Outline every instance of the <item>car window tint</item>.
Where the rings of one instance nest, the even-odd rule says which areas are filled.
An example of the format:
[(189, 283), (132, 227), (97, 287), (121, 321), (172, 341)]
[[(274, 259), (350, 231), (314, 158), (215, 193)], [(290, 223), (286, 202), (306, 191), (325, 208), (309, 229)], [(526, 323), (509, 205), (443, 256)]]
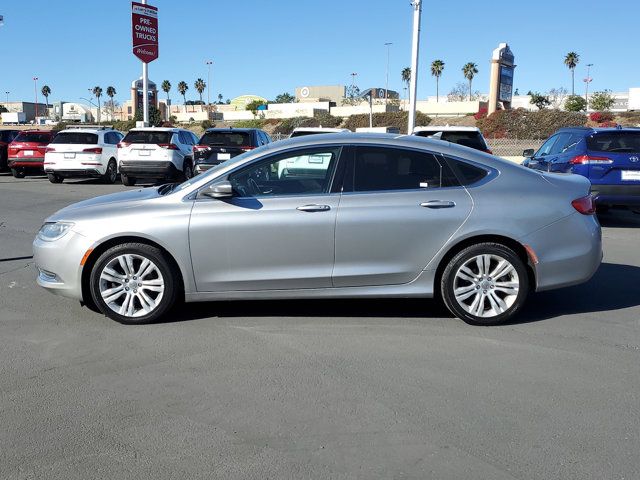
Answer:
[(535, 157), (545, 156), (549, 154), (551, 150), (551, 149), (558, 138), (558, 135), (555, 135), (551, 137), (545, 142), (543, 144), (536, 153)]
[(198, 144), (199, 140), (199, 137), (194, 134), (193, 132), (189, 132), (192, 141), (191, 142), (192, 145)]
[(576, 133), (572, 133), (569, 137), (560, 150), (560, 154), (567, 153), (573, 151), (582, 139), (583, 135)]
[(171, 131), (163, 131), (141, 130), (137, 131), (132, 130), (124, 137), (124, 142), (128, 143), (145, 144), (170, 144), (173, 135)]
[(454, 172), (457, 179), (462, 186), (471, 186), (478, 182), (487, 176), (489, 172), (484, 169), (474, 165), (448, 157), (446, 157), (446, 162)]
[(563, 148), (568, 142), (572, 134), (567, 132), (568, 133), (563, 133), (559, 134), (557, 139), (549, 151), (549, 155), (555, 155), (561, 153)]
[(424, 188), (439, 188), (443, 186), (450, 186), (451, 177), (434, 155), (430, 153), (417, 151), (382, 147), (357, 147), (355, 155), (353, 169), (353, 191), (358, 192), (396, 190), (408, 190)]
[(319, 149), (310, 149), (298, 150), (277, 156), (254, 164), (230, 175), (229, 179), (235, 191), (241, 196), (251, 197), (320, 194), (329, 192), (332, 175), (340, 153), (340, 147), (326, 147)]
[(44, 143), (49, 143), (51, 139), (51, 135), (48, 133), (42, 133), (22, 132), (12, 141), (17, 142), (23, 142)]
[(617, 131), (613, 132), (602, 132), (596, 133), (587, 138), (587, 146), (588, 150), (603, 152), (634, 153), (640, 153), (640, 132)]
[(215, 146), (238, 147), (251, 147), (251, 137), (248, 132), (226, 131), (210, 131), (205, 133), (200, 142), (202, 144)]
[(59, 132), (53, 139), (50, 143), (57, 144), (98, 144), (98, 135), (94, 133), (82, 132)]

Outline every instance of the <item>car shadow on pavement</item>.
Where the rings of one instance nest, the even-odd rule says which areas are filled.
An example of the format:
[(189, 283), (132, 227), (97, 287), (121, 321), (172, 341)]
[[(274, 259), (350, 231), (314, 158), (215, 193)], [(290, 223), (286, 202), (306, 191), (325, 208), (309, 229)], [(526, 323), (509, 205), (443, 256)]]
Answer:
[[(226, 301), (182, 304), (173, 310), (164, 323), (169, 323), (201, 319), (209, 317), (225, 318), (244, 317), (320, 317), (405, 318), (453, 318), (440, 300), (413, 298), (411, 299), (337, 299)], [(585, 284), (553, 291), (532, 294), (523, 310), (511, 324), (523, 324), (552, 319), (564, 315), (609, 311), (640, 306), (640, 267), (608, 263), (603, 263), (592, 279)]]
[(628, 210), (612, 210), (606, 213), (598, 214), (598, 220), (602, 227), (617, 228), (640, 228), (640, 214), (638, 214)]

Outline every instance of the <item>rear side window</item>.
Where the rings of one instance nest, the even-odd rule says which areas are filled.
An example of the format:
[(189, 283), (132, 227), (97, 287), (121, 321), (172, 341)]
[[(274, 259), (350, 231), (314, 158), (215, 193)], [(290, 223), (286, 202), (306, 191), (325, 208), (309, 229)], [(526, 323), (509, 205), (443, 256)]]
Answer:
[(250, 133), (246, 132), (222, 131), (211, 131), (205, 133), (200, 141), (201, 144), (209, 145), (233, 147), (252, 146), (251, 137)]
[(464, 186), (471, 186), (485, 178), (489, 172), (484, 169), (471, 164), (446, 157), (446, 162), (454, 172), (460, 184)]
[(49, 143), (51, 139), (51, 135), (46, 133), (39, 133), (23, 132), (17, 136), (14, 140), (16, 142), (23, 142), (44, 143)]
[(130, 131), (125, 137), (123, 141), (126, 143), (145, 144), (170, 144), (173, 134), (172, 132), (162, 131)]
[(351, 173), (352, 181), (352, 191), (357, 192), (399, 190), (408, 190), (454, 186), (456, 182), (447, 166), (439, 162), (435, 155), (427, 152), (381, 147), (357, 147)]
[(0, 130), (0, 141), (3, 142), (8, 143), (12, 141), (18, 134), (18, 132), (12, 131), (4, 131)]
[(615, 132), (605, 132), (593, 134), (587, 138), (587, 146), (588, 150), (593, 151), (619, 153), (640, 153), (640, 132), (633, 132), (617, 131)]
[(98, 135), (93, 133), (83, 132), (59, 132), (50, 143), (55, 144), (98, 144)]

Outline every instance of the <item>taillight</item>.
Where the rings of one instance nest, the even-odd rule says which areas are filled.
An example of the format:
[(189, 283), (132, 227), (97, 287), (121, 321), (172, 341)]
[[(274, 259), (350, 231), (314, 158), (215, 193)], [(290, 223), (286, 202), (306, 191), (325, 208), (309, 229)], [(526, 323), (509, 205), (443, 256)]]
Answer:
[(8, 151), (8, 155), (17, 155), (17, 154), (19, 150), (18, 148), (9, 146)]
[(241, 147), (240, 147), (242, 151), (249, 151), (254, 149), (256, 147), (250, 146), (243, 146)]
[(569, 162), (571, 164), (576, 165), (609, 164), (613, 163), (613, 160), (607, 157), (603, 157), (587, 155), (579, 155), (572, 158)]
[(55, 152), (56, 151), (54, 147), (46, 147), (45, 149), (45, 153), (51, 152)]
[(96, 147), (94, 148), (89, 148), (83, 149), (83, 152), (86, 153), (101, 154), (102, 152), (102, 148), (100, 147)]
[(157, 144), (159, 147), (170, 150), (179, 150), (179, 148), (176, 144), (170, 143), (168, 144)]
[(576, 199), (571, 202), (572, 206), (580, 213), (586, 215), (592, 215), (596, 213), (596, 209), (592, 194)]
[(131, 143), (124, 142), (120, 142), (117, 144), (117, 148), (125, 148), (129, 146), (130, 144)]
[(207, 151), (211, 149), (211, 147), (207, 145), (194, 145), (193, 149), (197, 152), (200, 151)]

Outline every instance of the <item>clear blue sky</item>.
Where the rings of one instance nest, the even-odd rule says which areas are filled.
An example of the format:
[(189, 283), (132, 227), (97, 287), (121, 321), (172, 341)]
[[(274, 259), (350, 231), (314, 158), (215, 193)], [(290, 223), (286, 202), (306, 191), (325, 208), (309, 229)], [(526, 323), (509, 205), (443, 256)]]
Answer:
[[(249, 93), (272, 98), (283, 91), (294, 93), (295, 86), (351, 83), (350, 72), (357, 72), (358, 87), (384, 86), (386, 63), (385, 42), (391, 42), (390, 88), (403, 92), (399, 72), (410, 63), (412, 11), (408, 0), (150, 0), (159, 10), (160, 58), (150, 65), (150, 79), (159, 83), (168, 78), (173, 85), (172, 98), (179, 99), (175, 87), (183, 79), (191, 86), (186, 98), (198, 98), (193, 83), (198, 76), (207, 79), (206, 59), (213, 59), (211, 100), (221, 92), (226, 99)], [(570, 74), (562, 62), (565, 54), (572, 49), (582, 56), (576, 72), (576, 90), (583, 92), (587, 63), (594, 63), (592, 90), (607, 89), (620, 92), (640, 84), (638, 23), (640, 8), (639, 0), (618, 0), (609, 3), (598, 0), (470, 0), (444, 1), (424, 0), (420, 60), (419, 98), (435, 94), (435, 82), (429, 73), (429, 63), (437, 57), (446, 63), (440, 90), (444, 95), (463, 78), (460, 67), (469, 60), (477, 63), (479, 70), (473, 88), (487, 93), (490, 54), (500, 41), (508, 42), (515, 54), (517, 66), (514, 85), (523, 93), (563, 86), (570, 89)], [(77, 101), (92, 86), (116, 86), (119, 101), (127, 99), (130, 82), (140, 75), (141, 64), (131, 53), (130, 1), (124, 0), (14, 0), (0, 2), (0, 15), (4, 15), (5, 25), (0, 28), (0, 99), (5, 100), (5, 91), (11, 91), (10, 99), (32, 100), (34, 96), (32, 76), (40, 77), (39, 85), (48, 84), (52, 90), (51, 100)]]

